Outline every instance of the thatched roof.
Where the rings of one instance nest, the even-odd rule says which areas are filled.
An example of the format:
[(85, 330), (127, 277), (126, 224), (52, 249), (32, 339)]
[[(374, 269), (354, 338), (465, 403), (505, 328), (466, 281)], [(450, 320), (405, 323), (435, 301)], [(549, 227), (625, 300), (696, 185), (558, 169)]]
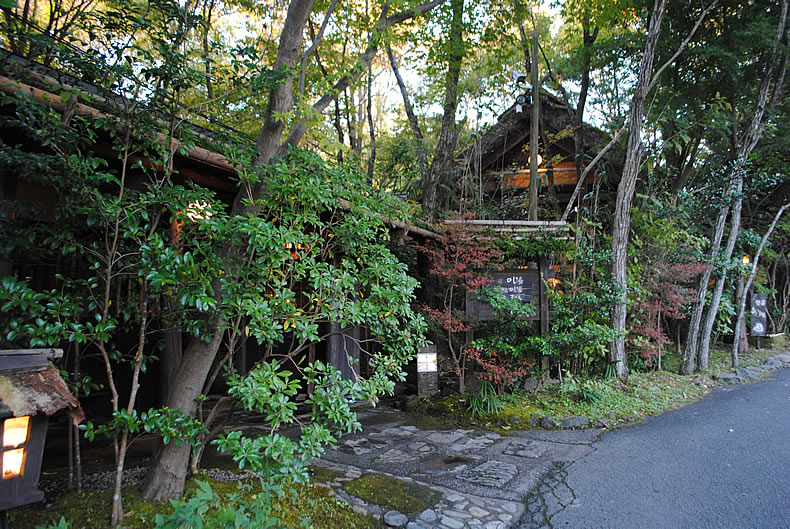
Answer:
[(75, 424), (81, 422), (85, 417), (78, 401), (68, 389), (58, 370), (49, 362), (50, 358), (61, 358), (63, 353), (61, 349), (32, 349), (28, 350), (0, 350), (0, 414), (16, 416), (35, 415), (41, 413), (51, 415), (64, 408), (68, 409)]
[[(529, 144), (531, 116), (531, 104), (522, 105), (521, 112), (516, 111), (518, 106), (514, 104), (499, 117), (498, 121), (485, 131), (478, 141), (463, 154), (473, 174), (479, 174), (491, 170), (505, 170), (506, 160), (513, 158), (525, 143)], [(575, 111), (563, 101), (548, 92), (541, 91), (541, 112), (547, 133), (554, 135), (564, 131), (570, 133), (564, 138), (553, 142), (551, 147), (553, 154), (562, 153), (572, 157), (574, 152), (572, 132), (575, 125)], [(596, 149), (602, 147), (608, 139), (604, 132), (584, 122), (581, 127), (585, 151), (594, 153)], [(528, 90), (524, 95), (530, 95)]]

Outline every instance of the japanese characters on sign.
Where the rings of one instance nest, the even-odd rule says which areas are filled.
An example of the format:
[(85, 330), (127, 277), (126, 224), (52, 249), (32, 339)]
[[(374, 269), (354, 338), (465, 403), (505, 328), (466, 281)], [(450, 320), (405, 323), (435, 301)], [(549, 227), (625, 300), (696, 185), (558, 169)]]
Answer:
[(523, 274), (509, 274), (503, 277), (496, 277), (492, 278), (495, 286), (499, 288), (502, 293), (506, 298), (513, 299), (518, 299), (524, 302), (531, 302), (533, 287), (531, 278), (527, 277)]
[(754, 293), (751, 296), (751, 315), (750, 336), (767, 336), (767, 298), (766, 294)]
[[(517, 299), (525, 303), (534, 302), (539, 296), (539, 270), (529, 269), (490, 273), (489, 277), (494, 288), (499, 288), (504, 297), (511, 299)], [(494, 312), (490, 304), (478, 300), (476, 294), (467, 294), (467, 314), (484, 321), (494, 319)], [(532, 319), (538, 319), (537, 313)]]

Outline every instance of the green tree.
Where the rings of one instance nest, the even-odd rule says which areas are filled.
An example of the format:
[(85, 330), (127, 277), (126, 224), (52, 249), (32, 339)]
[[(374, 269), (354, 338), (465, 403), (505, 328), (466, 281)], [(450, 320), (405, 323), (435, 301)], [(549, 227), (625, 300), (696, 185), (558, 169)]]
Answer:
[[(53, 343), (60, 339), (89, 342), (102, 351), (111, 384), (117, 363), (131, 362), (135, 378), (152, 361), (149, 322), (155, 314), (172, 327), (191, 336), (175, 371), (165, 409), (178, 410), (179, 417), (192, 418), (222, 347), (232, 352), (244, 330), (271, 350), (266, 362), (275, 367), (304, 353), (311, 343), (328, 337), (318, 335), (319, 322), (331, 321), (342, 327), (367, 324), (379, 347), (369, 361), (374, 374), (368, 379), (340, 385), (351, 398), (374, 398), (400, 376), (400, 365), (423, 343), (421, 318), (410, 311), (414, 282), (383, 244), (388, 234), (384, 219), (404, 218), (401, 206), (370, 189), (357, 174), (342, 166), (328, 166), (319, 158), (295, 149), (312, 122), (354, 80), (374, 56), (385, 29), (437, 6), (437, 1), (389, 15), (390, 4), (385, 4), (365, 49), (349, 73), (339, 75), (330, 91), (310, 107), (296, 67), (308, 63), (321, 39), (302, 55), (301, 44), (313, 3), (295, 2), (287, 9), (273, 66), (254, 70), (259, 73), (245, 88), (267, 101), (263, 127), (255, 145), (217, 137), (209, 146), (225, 155), (237, 172), (239, 191), (232, 205), (224, 205), (200, 190), (173, 185), (174, 159), (195, 150), (198, 139), (182, 124), (200, 98), (208, 74), (201, 48), (203, 22), (195, 6), (175, 3), (107, 5), (83, 31), (96, 35), (90, 43), (103, 52), (94, 57), (49, 42), (58, 55), (52, 63), (97, 80), (120, 96), (105, 102), (59, 85), (61, 116), (49, 116), (58, 127), (42, 127), (27, 119), (15, 124), (40, 143), (49, 163), (79, 163), (78, 170), (60, 165), (46, 184), (63, 190), (58, 214), (68, 219), (75, 231), (61, 231), (62, 223), (48, 240), (51, 248), (78, 254), (92, 275), (64, 278), (64, 292), (32, 293), (16, 284), (19, 308), (30, 306), (29, 294), (43, 307), (41, 316), (47, 336), (36, 339), (37, 320), (18, 322), (13, 339)], [(182, 493), (190, 447), (167, 442), (153, 468), (146, 495), (161, 498)], [(119, 452), (141, 425), (132, 397), (126, 403), (114, 393), (115, 422), (98, 429), (118, 439)], [(25, 149), (3, 146), (16, 174), (35, 176), (25, 169)], [(315, 400), (316, 415), (347, 413), (329, 402), (337, 395), (332, 389)], [(119, 335), (131, 329), (139, 330), (139, 346), (133, 351), (116, 351)], [(48, 299), (62, 296), (60, 304), (85, 296), (93, 300), (86, 320), (73, 303), (68, 311)], [(110, 157), (111, 167), (89, 152), (108, 138), (118, 158)], [(105, 104), (107, 114), (67, 109), (72, 96), (90, 104)], [(160, 112), (143, 127), (132, 127), (143, 103)], [(229, 66), (244, 71), (260, 52), (254, 48)], [(337, 380), (330, 368), (314, 367), (313, 379)], [(115, 294), (126, 283), (137, 286), (122, 302)], [(168, 233), (168, 217), (182, 227), (177, 240)], [(23, 238), (21, 229), (7, 238), (22, 241), (41, 236), (32, 230)], [(113, 524), (121, 523), (121, 497), (113, 509)], [(315, 430), (311, 442), (321, 443), (325, 434)], [(285, 353), (275, 354), (282, 342), (290, 344)], [(26, 109), (28, 101), (16, 100), (10, 104)], [(221, 69), (213, 66), (210, 76), (219, 76)], [(63, 157), (66, 148), (77, 149)]]

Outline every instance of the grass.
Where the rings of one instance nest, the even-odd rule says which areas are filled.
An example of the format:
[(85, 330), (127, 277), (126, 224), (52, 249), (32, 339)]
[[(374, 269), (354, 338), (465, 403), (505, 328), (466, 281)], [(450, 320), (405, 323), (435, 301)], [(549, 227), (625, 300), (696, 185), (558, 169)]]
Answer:
[(503, 414), (508, 422), (514, 422), (513, 417), (518, 416), (524, 424), (532, 415), (549, 416), (558, 421), (563, 418), (575, 416), (585, 416), (592, 421), (597, 419), (616, 420), (635, 414), (644, 415), (653, 415), (694, 402), (706, 394), (709, 390), (703, 386), (693, 383), (689, 378), (662, 371), (631, 375), (627, 381), (614, 379), (590, 380), (576, 385), (585, 387), (586, 392), (569, 385), (564, 387), (556, 386), (533, 397), (531, 393), (517, 393), (508, 399)]
[[(566, 417), (585, 416), (592, 421), (599, 419), (606, 420), (611, 423), (637, 414), (641, 416), (654, 415), (695, 402), (709, 392), (709, 388), (700, 383), (698, 375), (686, 376), (676, 375), (681, 361), (677, 355), (665, 355), (663, 370), (632, 374), (627, 380), (615, 379), (574, 379), (533, 392), (520, 391), (500, 396), (506, 407), (499, 413), (475, 417), (468, 409), (468, 396), (457, 395), (438, 400), (418, 402), (409, 409), (414, 413), (408, 422), (424, 428), (476, 427), (502, 430), (531, 428), (530, 418), (548, 416), (558, 421)], [(703, 375), (710, 375), (730, 369), (730, 349), (719, 348), (711, 350), (708, 370)], [(746, 367), (760, 365), (766, 358), (784, 352), (778, 349), (764, 348), (758, 351), (753, 347), (748, 354), (740, 356), (740, 365)]]
[(364, 500), (383, 507), (385, 506), (403, 513), (415, 513), (424, 511), (434, 505), (441, 497), (440, 493), (429, 488), (407, 481), (393, 477), (379, 474), (367, 474), (359, 478), (345, 483), (343, 489), (347, 492)]
[[(332, 497), (328, 488), (309, 485), (294, 485), (293, 494), (285, 494), (283, 498), (275, 501), (275, 513), (283, 527), (290, 529), (300, 528), (305, 518), (309, 519), (309, 527), (317, 529), (368, 529), (381, 526), (377, 520), (353, 511), (352, 507)], [(71, 529), (101, 529), (109, 527), (111, 491), (85, 491), (81, 493), (69, 492), (50, 507), (44, 509), (39, 505), (9, 512), (10, 527), (31, 528), (53, 524), (62, 517), (69, 521)], [(155, 518), (157, 514), (167, 515), (174, 510), (168, 501), (150, 503), (143, 500), (137, 487), (128, 487), (123, 490), (124, 512), (123, 526), (127, 529), (149, 529), (155, 527)], [(210, 482), (211, 488), (220, 493), (237, 493), (236, 483), (214, 481), (204, 475), (197, 479)], [(255, 494), (261, 490), (259, 485), (254, 487), (246, 494)], [(196, 486), (192, 479), (188, 485), (187, 492)]]
[[(709, 355), (709, 368), (706, 374), (714, 374), (731, 368), (731, 357), (732, 351), (730, 347), (720, 347), (711, 349)], [(758, 365), (767, 358), (782, 353), (782, 350), (764, 347), (758, 351), (753, 345), (747, 354), (739, 356), (739, 366), (744, 367), (752, 367)], [(676, 354), (670, 354), (663, 357), (664, 369), (671, 372), (678, 372), (681, 362), (680, 355)]]

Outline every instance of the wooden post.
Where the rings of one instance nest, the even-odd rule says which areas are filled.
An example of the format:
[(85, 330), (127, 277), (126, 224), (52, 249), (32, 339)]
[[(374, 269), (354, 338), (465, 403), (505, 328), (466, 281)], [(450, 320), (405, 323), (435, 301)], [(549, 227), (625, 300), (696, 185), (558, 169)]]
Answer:
[(547, 288), (545, 282), (548, 276), (548, 260), (546, 256), (541, 256), (538, 258), (539, 274), (539, 302), (540, 332), (542, 336), (549, 332), (549, 309)]
[[(315, 345), (314, 343), (308, 346), (308, 362), (311, 366), (315, 363), (316, 357), (316, 352)], [(315, 383), (309, 383), (307, 389), (308, 394), (312, 394), (315, 390)]]
[[(539, 256), (538, 260), (539, 276), (538, 280), (539, 286), (538, 304), (537, 307), (539, 312), (540, 328), (540, 333), (542, 337), (548, 334), (550, 326), (549, 315), (549, 307), (547, 289), (545, 281), (548, 275), (548, 261), (546, 256)], [(549, 367), (549, 358), (545, 355), (541, 355), (541, 370), (546, 371)]]
[(540, 108), (540, 94), (538, 64), (539, 63), (538, 54), (538, 32), (536, 27), (532, 35), (531, 66), (531, 81), (532, 89), (530, 145), (530, 174), (529, 197), (529, 220), (534, 221), (538, 220), (538, 210), (537, 206), (538, 196), (538, 157)]

